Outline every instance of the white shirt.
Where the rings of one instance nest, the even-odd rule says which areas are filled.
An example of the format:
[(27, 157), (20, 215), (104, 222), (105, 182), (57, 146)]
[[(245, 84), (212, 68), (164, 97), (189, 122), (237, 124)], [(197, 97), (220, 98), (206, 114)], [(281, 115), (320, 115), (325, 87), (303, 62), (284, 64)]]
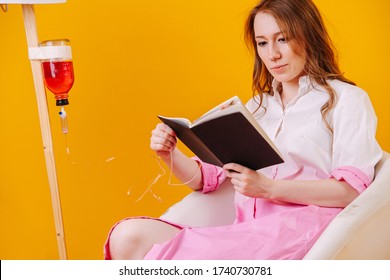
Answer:
[[(328, 113), (327, 118), (329, 124), (333, 130), (333, 134), (325, 127), (320, 108), (329, 100), (329, 95), (323, 87), (311, 81), (308, 75), (300, 78), (298, 95), (294, 98), (283, 108), (278, 88), (279, 82), (273, 81), (274, 95), (264, 94), (262, 106), (254, 115), (262, 127), (280, 151), (284, 157), (285, 163), (263, 169), (260, 171), (272, 178), (281, 179), (295, 179), (308, 180), (325, 179), (331, 177), (338, 177), (334, 174), (341, 171), (344, 175), (337, 179), (343, 179), (352, 185), (355, 179), (362, 180), (366, 186), (374, 179), (374, 168), (382, 155), (382, 150), (375, 139), (377, 119), (367, 93), (358, 87), (336, 80), (327, 81), (337, 94), (337, 102), (334, 108)], [(258, 108), (259, 96), (248, 101), (247, 107), (252, 113)], [(353, 186), (361, 191), (358, 186)]]

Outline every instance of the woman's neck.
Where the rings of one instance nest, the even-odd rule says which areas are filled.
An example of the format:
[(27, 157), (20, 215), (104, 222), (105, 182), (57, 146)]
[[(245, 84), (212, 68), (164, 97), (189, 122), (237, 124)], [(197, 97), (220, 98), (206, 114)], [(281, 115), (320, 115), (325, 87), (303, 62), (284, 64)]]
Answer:
[(287, 82), (281, 84), (281, 88), (280, 93), (282, 102), (284, 107), (294, 98), (297, 96), (299, 89), (299, 83), (297, 82)]

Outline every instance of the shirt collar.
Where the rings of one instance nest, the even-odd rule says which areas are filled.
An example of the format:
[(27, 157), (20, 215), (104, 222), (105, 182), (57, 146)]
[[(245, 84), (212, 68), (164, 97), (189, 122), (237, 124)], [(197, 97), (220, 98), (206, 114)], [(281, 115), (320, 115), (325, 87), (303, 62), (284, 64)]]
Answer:
[[(296, 100), (293, 103), (297, 100), (302, 96), (309, 92), (313, 87), (313, 85), (314, 81), (307, 75), (300, 77), (298, 82), (299, 86), (298, 95), (291, 101)], [(281, 83), (279, 82), (275, 79), (273, 79), (272, 84), (272, 86), (275, 98), (280, 104), (282, 104), (280, 95)]]

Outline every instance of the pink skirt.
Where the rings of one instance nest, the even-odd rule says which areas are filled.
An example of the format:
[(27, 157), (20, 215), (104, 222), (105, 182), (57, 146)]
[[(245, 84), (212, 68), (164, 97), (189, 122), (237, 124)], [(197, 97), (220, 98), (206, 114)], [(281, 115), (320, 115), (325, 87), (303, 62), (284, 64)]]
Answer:
[[(340, 208), (327, 208), (310, 205), (290, 207), (286, 205), (274, 213), (225, 226), (193, 228), (157, 218), (139, 217), (133, 218), (146, 218), (160, 221), (181, 229), (171, 240), (154, 245), (146, 255), (144, 259), (165, 260), (207, 260), (216, 259), (220, 260), (229, 259), (243, 260), (264, 259), (274, 260), (281, 259), (302, 259), (329, 223), (341, 210)], [(111, 230), (104, 246), (105, 260), (111, 259), (109, 248), (110, 234), (118, 223)]]

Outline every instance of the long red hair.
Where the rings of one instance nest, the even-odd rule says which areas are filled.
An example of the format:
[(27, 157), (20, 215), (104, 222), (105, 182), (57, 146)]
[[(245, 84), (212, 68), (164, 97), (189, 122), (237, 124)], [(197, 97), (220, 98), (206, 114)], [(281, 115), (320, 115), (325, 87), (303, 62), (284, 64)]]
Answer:
[(255, 40), (254, 25), (254, 21), (257, 14), (261, 12), (269, 14), (273, 16), (294, 51), (298, 54), (305, 54), (307, 59), (304, 69), (305, 73), (318, 84), (323, 86), (329, 94), (329, 100), (322, 106), (321, 111), (322, 115), (327, 127), (332, 130), (325, 118), (327, 114), (335, 105), (337, 101), (336, 94), (326, 80), (337, 79), (354, 85), (353, 82), (345, 78), (339, 67), (337, 53), (330, 37), (327, 31), (321, 15), (314, 3), (310, 0), (261, 0), (249, 13), (245, 26), (245, 40), (248, 47), (255, 55), (252, 83), (253, 94), (260, 97), (259, 108), (261, 105), (264, 94), (268, 94), (273, 95), (272, 84), (273, 78), (257, 54), (257, 45)]

